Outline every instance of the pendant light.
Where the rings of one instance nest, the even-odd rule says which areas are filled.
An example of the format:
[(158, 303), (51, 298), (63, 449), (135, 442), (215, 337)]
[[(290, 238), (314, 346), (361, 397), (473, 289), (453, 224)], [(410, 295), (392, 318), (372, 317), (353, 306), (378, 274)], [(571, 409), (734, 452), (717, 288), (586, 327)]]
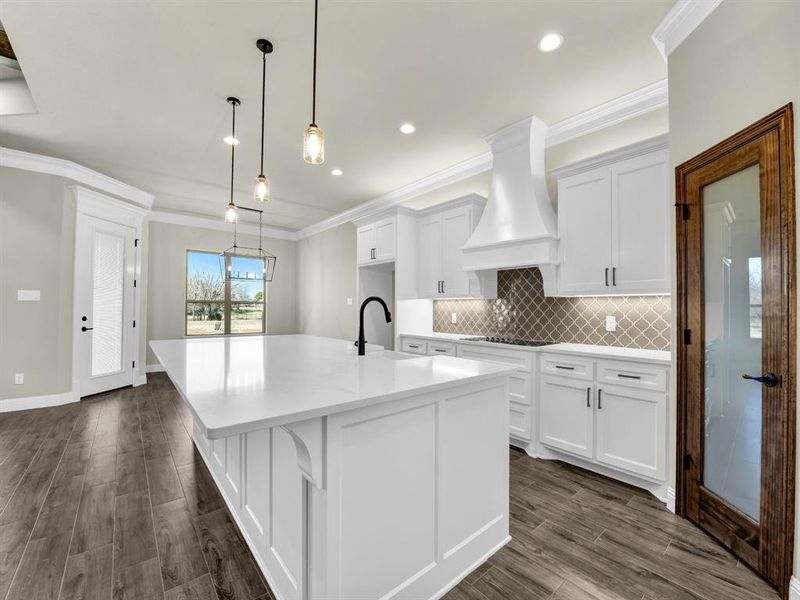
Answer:
[(305, 130), (304, 134), (303, 157), (305, 162), (312, 164), (320, 164), (324, 162), (324, 132), (316, 125), (316, 75), (317, 53), (317, 33), (318, 11), (318, 0), (315, 0), (314, 21), (313, 69), (312, 92), (312, 117), (311, 122)]
[[(226, 208), (225, 217), (226, 222), (231, 223), (236, 223), (238, 219), (237, 207), (234, 202), (234, 175), (235, 153), (236, 144), (231, 144), (231, 172), (230, 195), (229, 202)], [(232, 123), (231, 138), (235, 139), (235, 115), (236, 107), (240, 105), (240, 99), (233, 97), (228, 97), (226, 101), (232, 105)]]
[(265, 124), (265, 100), (266, 78), (266, 55), (273, 51), (273, 45), (267, 39), (259, 39), (256, 44), (262, 55), (262, 99), (261, 122), (261, 143), (260, 166), (260, 172), (256, 180), (254, 190), (254, 199), (258, 202), (266, 203), (270, 201), (270, 183), (264, 172), (264, 146)]

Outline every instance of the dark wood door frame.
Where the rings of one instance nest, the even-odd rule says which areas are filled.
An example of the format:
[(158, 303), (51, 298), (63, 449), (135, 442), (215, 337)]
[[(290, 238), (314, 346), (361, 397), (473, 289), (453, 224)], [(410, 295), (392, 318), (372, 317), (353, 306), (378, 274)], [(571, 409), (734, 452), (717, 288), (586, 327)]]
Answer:
[[(781, 213), (780, 226), (766, 232), (772, 242), (779, 238), (781, 261), (777, 266), (783, 281), (780, 309), (787, 315), (786, 324), (780, 332), (782, 356), (765, 356), (762, 360), (781, 361), (785, 375), (779, 388), (761, 398), (771, 400), (763, 403), (764, 427), (771, 425), (762, 442), (762, 460), (779, 467), (780, 477), (762, 477), (761, 497), (772, 499), (761, 519), (759, 549), (749, 555), (750, 562), (787, 597), (793, 566), (795, 494), (796, 378), (796, 321), (797, 303), (795, 249), (795, 205), (792, 104), (788, 104), (676, 168), (676, 222), (677, 286), (675, 298), (677, 313), (677, 406), (676, 513), (687, 518), (698, 509), (687, 496), (687, 488), (695, 482), (702, 482), (703, 457), (690, 455), (692, 436), (702, 435), (690, 421), (690, 390), (702, 390), (704, 386), (702, 362), (694, 365), (705, 344), (704, 335), (702, 286), (695, 283), (703, 279), (702, 256), (702, 219), (691, 219), (690, 214), (702, 216), (701, 194), (697, 194), (696, 175), (701, 172), (713, 179), (713, 162), (732, 158), (744, 165), (753, 160), (754, 146), (760, 146), (756, 154), (767, 152), (773, 169), (761, 169), (760, 177), (764, 188), (765, 180), (774, 187), (776, 176)], [(711, 497), (709, 510), (724, 509), (716, 515), (723, 527), (731, 508)], [(738, 530), (738, 537), (745, 537), (749, 532)], [(735, 545), (736, 540), (728, 539), (729, 545)], [(694, 173), (694, 184), (689, 180)]]

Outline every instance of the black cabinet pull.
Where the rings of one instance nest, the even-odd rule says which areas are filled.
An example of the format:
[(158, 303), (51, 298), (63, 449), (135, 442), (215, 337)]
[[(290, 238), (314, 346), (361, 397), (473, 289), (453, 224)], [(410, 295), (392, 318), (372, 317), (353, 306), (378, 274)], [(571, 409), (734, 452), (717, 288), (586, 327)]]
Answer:
[(82, 332), (84, 332), (88, 331), (93, 330), (93, 327), (88, 327), (82, 326), (81, 329)]
[(598, 387), (597, 399), (598, 397), (598, 409), (601, 410), (602, 408), (602, 389), (599, 389)]
[(617, 285), (616, 280), (616, 267), (613, 267), (612, 270), (612, 285), (615, 286)]
[(571, 371), (575, 369), (576, 368), (572, 366), (556, 365), (555, 364), (555, 368), (558, 369), (565, 370), (569, 370)]
[(636, 375), (620, 374), (622, 373), (618, 374), (618, 378), (622, 378), (636, 380), (640, 380), (641, 376)]
[(606, 267), (605, 269), (605, 273), (604, 277), (605, 281), (605, 286), (609, 286), (608, 276), (609, 274), (609, 268)]
[(445, 353), (448, 351), (446, 349), (438, 348), (434, 348), (435, 353), (436, 352)]
[(443, 279), (441, 282), (441, 292), (444, 293), (445, 293), (445, 282)]
[(591, 407), (591, 387), (587, 387), (586, 402), (587, 403), (586, 405), (587, 407)]

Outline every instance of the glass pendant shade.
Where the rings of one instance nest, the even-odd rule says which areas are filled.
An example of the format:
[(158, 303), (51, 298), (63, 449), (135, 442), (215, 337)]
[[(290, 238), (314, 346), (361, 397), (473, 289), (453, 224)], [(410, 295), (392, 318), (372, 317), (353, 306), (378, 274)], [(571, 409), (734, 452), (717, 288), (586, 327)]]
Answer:
[(254, 200), (263, 203), (268, 203), (270, 200), (270, 183), (268, 179), (265, 175), (261, 174), (256, 179), (254, 190)]
[(317, 125), (312, 123), (305, 129), (304, 136), (303, 157), (305, 162), (312, 164), (320, 164), (324, 162), (324, 133)]
[(225, 221), (228, 223), (236, 223), (238, 220), (238, 216), (235, 204), (231, 202), (227, 206), (225, 214)]

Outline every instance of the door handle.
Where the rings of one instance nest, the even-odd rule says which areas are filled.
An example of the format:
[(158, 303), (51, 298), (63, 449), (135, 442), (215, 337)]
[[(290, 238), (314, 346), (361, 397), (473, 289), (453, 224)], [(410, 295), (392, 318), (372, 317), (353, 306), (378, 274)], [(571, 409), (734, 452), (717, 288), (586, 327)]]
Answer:
[(602, 410), (602, 389), (598, 388), (597, 398), (598, 410)]
[(605, 281), (605, 286), (609, 286), (608, 276), (609, 274), (609, 269), (607, 266), (605, 269), (605, 273), (604, 277)]
[(616, 283), (616, 267), (613, 267), (612, 270), (612, 285), (614, 286), (618, 285)]
[(591, 387), (587, 387), (586, 401), (586, 405), (587, 407), (591, 407)]
[(88, 331), (93, 330), (93, 327), (88, 327), (82, 326), (81, 329), (82, 332), (84, 332)]
[(760, 383), (768, 387), (774, 387), (780, 383), (780, 378), (773, 373), (768, 372), (760, 376), (754, 376), (747, 374), (743, 374), (742, 377), (743, 379), (755, 381)]
[(445, 288), (444, 290), (445, 285), (445, 281), (443, 279), (441, 282), (441, 292), (444, 293), (445, 293)]

